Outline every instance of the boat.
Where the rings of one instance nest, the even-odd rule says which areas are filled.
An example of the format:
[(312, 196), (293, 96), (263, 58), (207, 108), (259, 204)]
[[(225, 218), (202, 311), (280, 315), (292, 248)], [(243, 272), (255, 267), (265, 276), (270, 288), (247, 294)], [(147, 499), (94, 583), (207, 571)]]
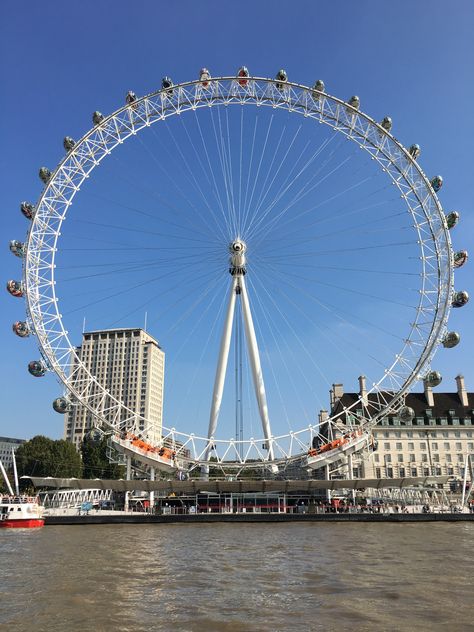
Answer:
[(1, 459), (0, 462), (0, 470), (2, 474), (9, 491), (9, 495), (0, 495), (0, 528), (36, 528), (44, 526), (43, 507), (39, 504), (38, 497), (34, 497), (20, 494), (19, 489), (18, 478), (14, 451), (12, 450), (13, 463), (15, 486), (15, 494), (14, 492)]
[(39, 504), (37, 497), (32, 497), (24, 495), (7, 495), (0, 497), (0, 528), (36, 528), (44, 526), (43, 509)]

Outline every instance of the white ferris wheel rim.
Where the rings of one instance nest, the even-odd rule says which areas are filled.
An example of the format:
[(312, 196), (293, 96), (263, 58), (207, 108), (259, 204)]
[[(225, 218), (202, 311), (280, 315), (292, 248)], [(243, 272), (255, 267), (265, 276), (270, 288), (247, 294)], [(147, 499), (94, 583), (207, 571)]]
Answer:
[[(415, 316), (403, 348), (378, 382), (371, 384), (367, 392), (372, 395), (372, 412), (358, 419), (359, 426), (368, 429), (390, 412), (394, 414), (413, 384), (422, 377), (446, 331), (454, 284), (451, 241), (441, 205), (428, 179), (414, 158), (389, 132), (369, 116), (340, 99), (298, 83), (285, 82), (283, 90), (276, 88), (275, 79), (248, 77), (243, 87), (235, 76), (211, 78), (206, 89), (199, 80), (174, 85), (172, 94), (162, 89), (140, 98), (107, 116), (80, 139), (57, 166), (42, 193), (29, 231), (23, 273), (28, 318), (44, 359), (78, 404), (84, 405), (98, 422), (115, 431), (140, 417), (107, 391), (81, 362), (63, 324), (55, 291), (55, 257), (62, 221), (82, 183), (114, 148), (146, 127), (175, 115), (205, 107), (236, 104), (273, 107), (299, 114), (325, 124), (355, 142), (377, 161), (398, 190), (413, 218), (422, 260), (421, 290)], [(316, 424), (293, 432), (272, 437), (276, 462), (290, 458), (296, 448), (303, 453), (318, 430)], [(213, 444), (220, 448), (223, 462), (230, 456), (244, 463), (257, 451), (263, 462), (269, 458), (259, 449), (265, 438), (237, 440), (212, 439)], [(194, 453), (194, 461), (202, 461), (209, 438), (163, 427), (163, 436), (178, 440)], [(357, 416), (361, 398), (345, 410)], [(79, 367), (86, 378), (78, 384), (72, 380)], [(392, 389), (383, 388), (389, 377)], [(103, 403), (106, 397), (110, 403), (105, 411)]]

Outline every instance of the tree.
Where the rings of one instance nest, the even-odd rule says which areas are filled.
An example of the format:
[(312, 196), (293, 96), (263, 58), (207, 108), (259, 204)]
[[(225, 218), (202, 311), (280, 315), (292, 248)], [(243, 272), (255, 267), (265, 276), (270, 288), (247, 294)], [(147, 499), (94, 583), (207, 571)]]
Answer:
[(86, 436), (82, 443), (81, 449), (83, 468), (83, 477), (90, 479), (98, 478), (107, 479), (113, 479), (124, 478), (125, 471), (124, 466), (109, 462), (107, 455), (107, 437), (103, 437), (98, 441)]
[(74, 445), (64, 440), (53, 440), (43, 436), (39, 435), (22, 444), (16, 451), (16, 458), (18, 473), (19, 476), (46, 476), (70, 478), (71, 477), (80, 477), (82, 472), (82, 464), (80, 455), (77, 452)]

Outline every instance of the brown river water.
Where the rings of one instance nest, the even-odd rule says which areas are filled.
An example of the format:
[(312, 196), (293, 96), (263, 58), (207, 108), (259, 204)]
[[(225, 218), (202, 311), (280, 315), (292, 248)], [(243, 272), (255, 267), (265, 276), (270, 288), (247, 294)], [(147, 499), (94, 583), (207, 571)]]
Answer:
[(0, 530), (0, 629), (11, 632), (168, 631), (190, 632), (363, 631), (474, 631), (473, 523), (371, 524), (284, 523), (280, 524), (117, 525), (51, 526), (36, 530)]

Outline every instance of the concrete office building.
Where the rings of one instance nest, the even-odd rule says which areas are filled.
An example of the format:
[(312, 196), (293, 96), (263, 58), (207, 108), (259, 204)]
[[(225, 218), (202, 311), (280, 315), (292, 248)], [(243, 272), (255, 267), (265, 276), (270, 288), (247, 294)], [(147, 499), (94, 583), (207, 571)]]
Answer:
[[(124, 403), (128, 409), (137, 413), (134, 429), (142, 433), (153, 443), (159, 442), (162, 435), (165, 354), (156, 340), (141, 328), (126, 328), (84, 332), (81, 346), (77, 348), (78, 356), (86, 368), (111, 395)], [(65, 439), (72, 442), (79, 448), (84, 437), (94, 425), (91, 413), (82, 406), (74, 406), (65, 419)], [(77, 376), (81, 380), (81, 370)], [(146, 422), (138, 416), (145, 418)]]
[[(372, 430), (378, 448), (366, 459), (353, 459), (353, 478), (397, 478), (438, 475), (454, 476), (459, 479), (464, 475), (464, 470), (467, 454), (474, 454), (474, 393), (467, 392), (463, 376), (459, 375), (456, 378), (456, 392), (436, 392), (426, 385), (423, 393), (414, 392), (407, 395), (405, 404), (414, 410), (415, 416), (410, 422), (403, 422), (396, 416), (387, 416)], [(359, 377), (359, 393), (344, 393), (343, 384), (335, 384), (330, 392), (332, 413), (338, 415), (343, 424), (347, 418), (343, 408), (353, 404), (361, 396), (366, 396), (365, 377)]]
[(12, 449), (16, 452), (19, 446), (26, 442), (24, 439), (19, 439), (7, 437), (0, 437), (0, 458), (6, 470), (10, 469), (13, 465)]

